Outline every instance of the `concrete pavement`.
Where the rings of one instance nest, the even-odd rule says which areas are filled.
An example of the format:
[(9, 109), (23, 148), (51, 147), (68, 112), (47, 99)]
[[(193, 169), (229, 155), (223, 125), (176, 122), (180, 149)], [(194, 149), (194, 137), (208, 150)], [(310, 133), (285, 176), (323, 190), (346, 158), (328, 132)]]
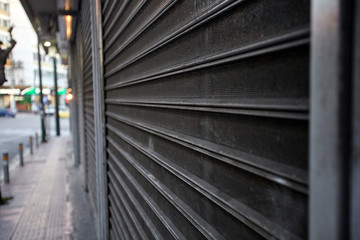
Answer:
[(34, 155), (26, 154), (24, 157), (25, 167), (16, 166), (10, 173), (10, 184), (1, 183), (1, 189), (3, 197), (11, 196), (15, 197), (6, 205), (0, 205), (0, 239), (96, 239), (95, 227), (93, 218), (88, 203), (87, 194), (84, 192), (81, 169), (74, 167), (73, 155), (71, 136), (52, 137), (48, 143), (41, 144), (39, 149), (35, 151)]

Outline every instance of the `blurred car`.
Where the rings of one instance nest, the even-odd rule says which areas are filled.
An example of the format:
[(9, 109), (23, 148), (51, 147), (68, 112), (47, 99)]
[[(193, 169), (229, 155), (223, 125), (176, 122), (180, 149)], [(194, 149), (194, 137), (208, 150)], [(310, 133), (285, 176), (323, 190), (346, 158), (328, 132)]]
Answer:
[(59, 107), (59, 117), (62, 118), (69, 118), (70, 114), (69, 109), (66, 107)]
[(9, 108), (4, 108), (6, 109), (0, 109), (0, 117), (13, 117), (13, 119), (16, 115), (16, 111), (17, 110), (13, 111)]
[(48, 115), (53, 116), (54, 115), (56, 111), (55, 107), (46, 107), (44, 111), (45, 111), (45, 115)]

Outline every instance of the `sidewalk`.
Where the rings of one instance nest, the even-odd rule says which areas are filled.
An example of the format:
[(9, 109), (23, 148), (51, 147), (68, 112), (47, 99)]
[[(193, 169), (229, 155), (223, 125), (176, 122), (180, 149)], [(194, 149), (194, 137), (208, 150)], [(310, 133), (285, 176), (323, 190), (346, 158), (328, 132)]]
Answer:
[(39, 149), (35, 149), (34, 155), (25, 154), (24, 159), (24, 167), (15, 166), (10, 173), (10, 184), (1, 183), (1, 189), (3, 197), (13, 196), (14, 198), (6, 205), (0, 205), (0, 239), (4, 240), (9, 239), (85, 239), (96, 239), (95, 227), (93, 218), (90, 212), (88, 202), (88, 195), (84, 192), (81, 169), (74, 167), (72, 144), (70, 136), (62, 136), (60, 137), (52, 137), (48, 143), (40, 144)]

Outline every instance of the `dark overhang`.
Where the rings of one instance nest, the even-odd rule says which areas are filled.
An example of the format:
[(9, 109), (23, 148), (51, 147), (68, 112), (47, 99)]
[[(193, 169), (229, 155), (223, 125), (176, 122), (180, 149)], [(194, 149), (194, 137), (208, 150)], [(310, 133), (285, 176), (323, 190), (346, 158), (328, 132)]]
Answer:
[(26, 12), (39, 38), (44, 47), (44, 42), (49, 41), (52, 46), (56, 46), (59, 51), (63, 52), (67, 52), (68, 46), (69, 41), (73, 41), (74, 37), (74, 31), (76, 26), (77, 14), (78, 9), (80, 1), (76, 0), (20, 0), (20, 1)]

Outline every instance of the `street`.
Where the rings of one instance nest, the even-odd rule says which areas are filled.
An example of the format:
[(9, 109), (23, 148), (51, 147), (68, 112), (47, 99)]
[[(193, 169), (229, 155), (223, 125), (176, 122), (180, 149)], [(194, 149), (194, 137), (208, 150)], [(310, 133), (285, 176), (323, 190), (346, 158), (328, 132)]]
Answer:
[[(19, 143), (23, 143), (24, 151), (28, 151), (29, 147), (29, 137), (32, 136), (33, 138), (33, 146), (35, 149), (35, 133), (37, 132), (39, 136), (39, 143), (41, 140), (41, 132), (40, 115), (36, 115), (32, 113), (17, 113), (15, 118), (0, 117), (0, 151), (1, 155), (6, 150), (9, 154), (10, 165), (19, 151)], [(47, 134), (50, 138), (56, 136), (55, 127), (55, 116), (46, 116), (46, 122)], [(69, 118), (66, 119), (60, 119), (60, 131), (61, 135), (69, 135)]]

